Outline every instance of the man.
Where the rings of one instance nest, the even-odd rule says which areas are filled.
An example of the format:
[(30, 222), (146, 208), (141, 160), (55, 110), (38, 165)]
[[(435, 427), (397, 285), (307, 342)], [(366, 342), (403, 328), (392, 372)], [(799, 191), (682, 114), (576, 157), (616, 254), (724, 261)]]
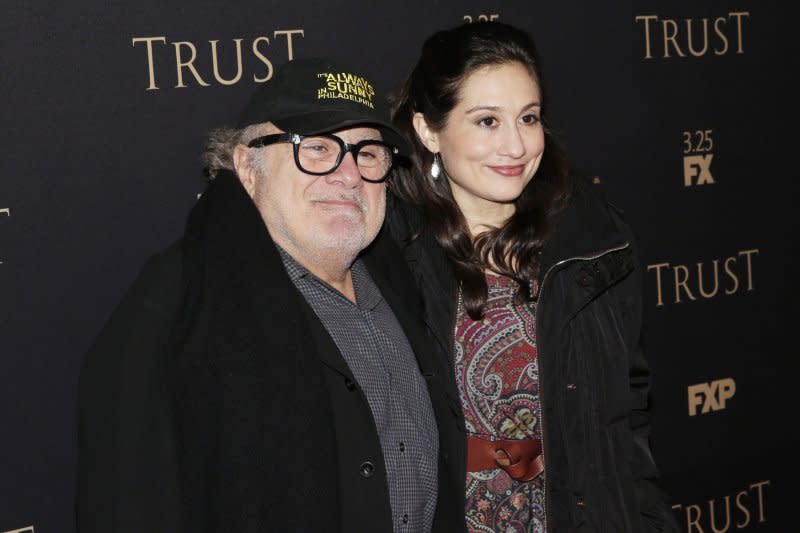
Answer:
[(429, 347), (411, 277), (391, 239), (379, 234), (385, 211), (385, 181), (396, 153), (408, 150), (404, 140), (388, 121), (372, 84), (353, 69), (328, 59), (290, 61), (259, 89), (242, 114), (237, 130), (216, 131), (205, 156), (212, 182), (191, 213), (182, 241), (150, 261), (88, 353), (81, 375), (79, 405), (78, 523), (80, 532), (284, 532), (463, 531), (463, 428), (459, 428), (456, 393)]

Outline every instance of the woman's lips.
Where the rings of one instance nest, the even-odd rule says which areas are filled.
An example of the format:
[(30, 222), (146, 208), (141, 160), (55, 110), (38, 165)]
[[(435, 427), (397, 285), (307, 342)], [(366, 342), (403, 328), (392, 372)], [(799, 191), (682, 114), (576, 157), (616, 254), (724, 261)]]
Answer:
[(512, 166), (489, 166), (493, 171), (501, 175), (511, 177), (520, 175), (523, 171), (525, 167), (524, 165), (514, 165)]

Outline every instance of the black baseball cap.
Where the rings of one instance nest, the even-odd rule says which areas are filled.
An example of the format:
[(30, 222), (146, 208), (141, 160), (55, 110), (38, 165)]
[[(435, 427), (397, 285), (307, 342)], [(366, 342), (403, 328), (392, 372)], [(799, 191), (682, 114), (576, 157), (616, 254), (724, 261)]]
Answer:
[(388, 119), (389, 111), (386, 102), (377, 92), (371, 80), (340, 59), (328, 58), (303, 58), (290, 61), (279, 68), (271, 79), (259, 86), (239, 118), (238, 127), (242, 128), (250, 125), (271, 122), (285, 131), (303, 135), (327, 133), (344, 128), (359, 125), (374, 127), (381, 132), (383, 140), (395, 146), (402, 155), (410, 154), (410, 144)]

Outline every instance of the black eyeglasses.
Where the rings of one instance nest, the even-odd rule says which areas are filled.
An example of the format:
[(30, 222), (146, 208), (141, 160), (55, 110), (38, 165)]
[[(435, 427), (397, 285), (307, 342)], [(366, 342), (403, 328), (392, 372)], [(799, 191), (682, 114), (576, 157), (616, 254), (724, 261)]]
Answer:
[(364, 140), (352, 145), (345, 142), (337, 136), (325, 134), (308, 136), (291, 133), (283, 133), (264, 136), (254, 139), (249, 143), (248, 147), (264, 147), (276, 143), (289, 142), (293, 144), (294, 159), (298, 168), (305, 173), (318, 176), (328, 174), (336, 170), (341, 163), (346, 153), (351, 152), (358, 168), (362, 179), (368, 182), (379, 183), (386, 180), (393, 163), (394, 154), (398, 153), (398, 149), (380, 140)]

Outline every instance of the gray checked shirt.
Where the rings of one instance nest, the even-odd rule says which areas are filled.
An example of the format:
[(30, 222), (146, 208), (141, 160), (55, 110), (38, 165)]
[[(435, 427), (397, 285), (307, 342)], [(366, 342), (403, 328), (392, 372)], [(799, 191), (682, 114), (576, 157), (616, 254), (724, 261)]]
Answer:
[(361, 261), (357, 260), (351, 269), (356, 298), (355, 304), (338, 291), (312, 274), (279, 247), (283, 262), (292, 281), (307, 301), (335, 343), (365, 395), (375, 422), (386, 468), (394, 532), (430, 532), (437, 498), (438, 433), (427, 387), (404, 331)]

